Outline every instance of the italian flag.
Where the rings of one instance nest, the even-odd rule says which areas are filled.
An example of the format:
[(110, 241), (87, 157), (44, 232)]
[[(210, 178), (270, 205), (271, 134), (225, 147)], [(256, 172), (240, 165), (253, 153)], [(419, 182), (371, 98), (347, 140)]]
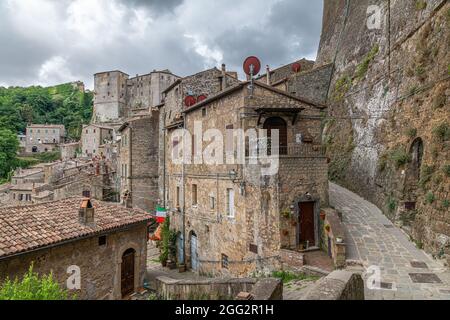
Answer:
[(167, 215), (166, 210), (167, 209), (158, 206), (156, 212), (156, 221), (159, 223), (163, 223), (165, 220)]

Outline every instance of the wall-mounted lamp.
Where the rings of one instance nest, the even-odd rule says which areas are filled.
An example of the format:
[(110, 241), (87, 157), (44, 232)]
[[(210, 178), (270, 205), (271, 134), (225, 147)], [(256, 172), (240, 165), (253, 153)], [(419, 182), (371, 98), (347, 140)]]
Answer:
[(236, 170), (232, 169), (233, 170), (229, 171), (229, 176), (233, 183), (235, 183), (237, 179), (237, 174)]
[(305, 195), (305, 197), (309, 200), (313, 199), (312, 198), (312, 196), (308, 191)]

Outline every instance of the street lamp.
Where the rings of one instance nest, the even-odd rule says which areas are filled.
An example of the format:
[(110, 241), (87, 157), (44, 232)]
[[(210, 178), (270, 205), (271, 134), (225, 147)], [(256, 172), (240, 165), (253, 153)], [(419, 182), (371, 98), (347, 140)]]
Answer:
[(233, 170), (229, 171), (229, 176), (233, 183), (235, 183), (237, 179), (237, 174), (236, 170), (232, 169)]

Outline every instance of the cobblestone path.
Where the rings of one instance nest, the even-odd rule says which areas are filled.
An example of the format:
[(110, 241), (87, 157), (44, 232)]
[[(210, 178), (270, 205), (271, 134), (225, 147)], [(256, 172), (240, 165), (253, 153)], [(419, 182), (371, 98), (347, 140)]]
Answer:
[[(379, 208), (351, 192), (335, 184), (330, 183), (330, 204), (343, 214), (343, 220), (346, 228), (347, 260), (357, 261), (361, 262), (365, 270), (372, 266), (379, 266), (381, 273), (381, 290), (369, 290), (366, 283), (366, 299), (387, 300), (395, 299), (402, 300), (442, 299), (450, 300), (450, 272), (439, 262), (433, 259), (415, 246), (404, 232), (395, 226), (384, 216)], [(374, 273), (367, 272), (363, 276), (366, 281)]]

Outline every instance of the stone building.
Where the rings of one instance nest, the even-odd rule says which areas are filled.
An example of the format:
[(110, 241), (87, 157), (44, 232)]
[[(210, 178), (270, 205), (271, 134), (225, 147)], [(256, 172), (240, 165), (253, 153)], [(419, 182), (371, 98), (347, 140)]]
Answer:
[(92, 158), (98, 156), (102, 156), (100, 146), (109, 143), (113, 143), (115, 139), (115, 135), (113, 127), (96, 124), (91, 124), (87, 125), (83, 125), (83, 127), (81, 139), (82, 157), (88, 158)]
[(141, 109), (148, 109), (157, 105), (161, 102), (161, 93), (170, 85), (180, 77), (172, 74), (169, 70), (157, 71), (156, 70), (146, 75), (137, 75), (133, 79), (126, 74), (120, 71), (101, 72), (94, 75), (94, 111), (93, 122), (97, 123), (120, 122), (124, 119), (131, 116), (133, 111)]
[(139, 290), (143, 285), (143, 279), (146, 268), (147, 240), (147, 224), (150, 220), (149, 214), (137, 209), (131, 209), (79, 197), (73, 197), (65, 200), (21, 207), (4, 207), (0, 212), (0, 279), (22, 277), (32, 263), (35, 271), (42, 275), (51, 273), (64, 289), (70, 284), (76, 285), (79, 278), (79, 287), (68, 286), (69, 293), (76, 294), (78, 299), (121, 299)]
[(81, 151), (81, 147), (80, 142), (75, 142), (71, 143), (62, 144), (59, 146), (61, 153), (61, 158), (64, 162), (64, 160), (68, 160), (76, 158), (77, 154), (77, 153)]
[(65, 142), (66, 133), (64, 125), (35, 124), (27, 125), (26, 132), (26, 142), (25, 151), (28, 153), (45, 152), (52, 151), (57, 148), (58, 145)]
[[(183, 242), (186, 261), (191, 268), (201, 273), (244, 276), (256, 271), (269, 271), (279, 269), (282, 258), (281, 249), (293, 250), (320, 247), (321, 232), (320, 209), (328, 205), (328, 192), (327, 161), (322, 146), (321, 126), (324, 106), (295, 96), (255, 80), (252, 90), (250, 82), (239, 83), (184, 110), (182, 114), (183, 121), (179, 127), (184, 127), (192, 134), (200, 122), (202, 136), (195, 135), (193, 139), (183, 139), (176, 132), (177, 126), (166, 126), (167, 134), (165, 187), (166, 205), (169, 209), (174, 227), (178, 232), (178, 261), (183, 260)], [(215, 130), (225, 141), (211, 147), (212, 137), (206, 138), (208, 130)], [(174, 161), (181, 151), (186, 160), (182, 163)], [(261, 156), (267, 152), (271, 155), (269, 164)], [(268, 130), (258, 132), (256, 136), (251, 135), (251, 129)], [(275, 132), (279, 132), (279, 145), (275, 144)], [(273, 165), (275, 170), (269, 173), (264, 170)], [(254, 151), (260, 140), (259, 155)], [(208, 163), (207, 156), (215, 160)], [(238, 140), (239, 134), (245, 138)], [(273, 142), (274, 148), (268, 148)], [(247, 140), (244, 133), (248, 133)]]
[(157, 110), (148, 115), (129, 119), (119, 129), (121, 139), (119, 143), (119, 154), (117, 163), (118, 171), (120, 178), (120, 186), (122, 201), (128, 206), (136, 207), (147, 211), (154, 210), (156, 206), (158, 198), (158, 165), (159, 151), (158, 147), (159, 135), (159, 113)]
[(293, 75), (297, 74), (301, 72), (305, 72), (312, 69), (314, 65), (314, 61), (311, 61), (303, 58), (303, 59), (284, 65), (275, 69), (270, 69), (270, 67), (266, 65), (266, 73), (256, 78), (258, 81), (274, 86), (284, 82), (285, 80)]
[(187, 96), (191, 96), (200, 101), (200, 100), (219, 93), (229, 87), (239, 83), (236, 72), (226, 71), (226, 67), (223, 63), (221, 70), (214, 68), (210, 69), (179, 79), (166, 89), (163, 93), (163, 103), (158, 106), (160, 113), (160, 138), (159, 147), (160, 151), (159, 168), (159, 187), (160, 190), (159, 199), (166, 199), (164, 186), (165, 184), (165, 169), (167, 165), (164, 155), (169, 142), (166, 129), (172, 129), (182, 124), (183, 119), (182, 114), (183, 110), (186, 109), (185, 100)]
[(26, 205), (32, 203), (32, 195), (34, 188), (44, 185), (45, 178), (44, 171), (40, 168), (32, 168), (30, 169), (18, 169), (15, 173), (11, 179), (11, 185), (9, 189), (9, 205)]

